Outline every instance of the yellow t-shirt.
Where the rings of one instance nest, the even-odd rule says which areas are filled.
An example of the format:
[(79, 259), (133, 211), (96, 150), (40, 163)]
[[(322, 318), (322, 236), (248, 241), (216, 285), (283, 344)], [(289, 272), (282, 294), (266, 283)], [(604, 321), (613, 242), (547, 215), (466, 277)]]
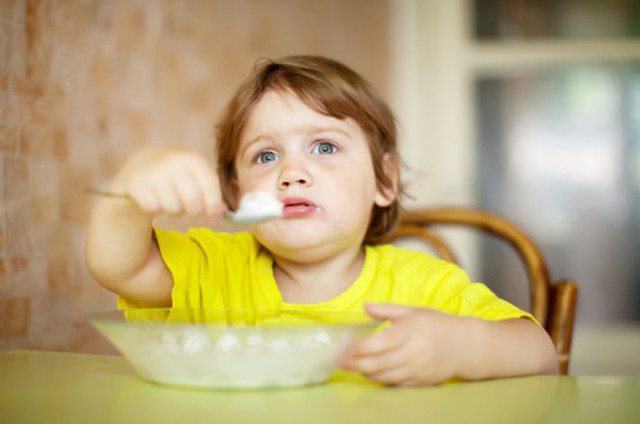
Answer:
[[(483, 284), (470, 282), (466, 274), (455, 265), (426, 254), (389, 245), (365, 246), (365, 263), (359, 276), (347, 290), (329, 301), (312, 304), (292, 304), (283, 300), (273, 276), (273, 258), (249, 232), (233, 234), (215, 233), (208, 229), (190, 229), (187, 234), (156, 229), (156, 235), (161, 254), (173, 276), (172, 307), (232, 308), (237, 309), (275, 309), (318, 310), (348, 312), (362, 312), (364, 302), (384, 302), (433, 308), (458, 315), (469, 315), (493, 320), (522, 317), (533, 319), (530, 315), (498, 297)], [(135, 308), (136, 304), (119, 297), (119, 306), (124, 309)]]

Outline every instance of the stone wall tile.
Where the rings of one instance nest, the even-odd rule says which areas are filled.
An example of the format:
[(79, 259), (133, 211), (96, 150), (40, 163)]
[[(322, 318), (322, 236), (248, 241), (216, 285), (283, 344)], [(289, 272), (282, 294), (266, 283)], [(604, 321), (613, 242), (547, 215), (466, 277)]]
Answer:
[(50, 0), (26, 0), (26, 15), (25, 19), (26, 37), (26, 76), (31, 79), (45, 81), (49, 81), (50, 42), (50, 29), (49, 20)]
[(26, 49), (27, 41), (23, 26), (0, 21), (0, 72), (6, 72), (18, 74), (24, 74), (26, 66)]
[(16, 299), (0, 299), (0, 339), (7, 338), (17, 338), (28, 336), (29, 324), (30, 299), (24, 298), (20, 298)]
[(51, 36), (58, 42), (74, 45), (81, 45), (86, 43), (91, 21), (91, 12), (92, 2), (84, 0), (56, 0), (55, 7), (49, 8), (49, 15)]
[(3, 0), (0, 4), (0, 19), (9, 21), (15, 23), (24, 23), (24, 13), (25, 13), (23, 0)]
[(31, 96), (27, 96), (14, 92), (0, 91), (0, 103), (3, 107), (0, 110), (0, 122), (4, 122), (11, 125), (18, 125), (35, 123), (36, 124), (46, 125), (50, 123), (52, 119), (54, 106), (48, 99), (38, 99)]
[(53, 128), (52, 135), (52, 151), (53, 157), (59, 160), (63, 160), (68, 157), (69, 147), (68, 131), (66, 127), (65, 127), (59, 125)]
[[(6, 261), (3, 257), (0, 257), (0, 294), (4, 294), (4, 293), (9, 291), (11, 287), (10, 280), (10, 276), (9, 272), (7, 268)], [(3, 231), (0, 227), (0, 233)]]
[(87, 50), (75, 45), (59, 44), (53, 44), (51, 48), (50, 61), (50, 69), (49, 76), (50, 80), (71, 86), (75, 86), (82, 85), (83, 81), (87, 78), (87, 74), (89, 54)]
[(89, 213), (90, 198), (85, 191), (86, 184), (91, 180), (91, 172), (85, 167), (66, 166), (61, 168), (59, 184), (60, 200), (60, 217), (63, 222), (79, 223), (83, 224), (88, 221)]
[(60, 203), (57, 195), (52, 195), (40, 194), (36, 195), (34, 194), (32, 198), (31, 206), (33, 221), (48, 224), (54, 224), (59, 221)]
[(20, 134), (20, 151), (22, 154), (37, 158), (50, 158), (54, 157), (54, 143), (51, 128), (39, 126), (24, 126)]
[(32, 245), (30, 228), (31, 222), (31, 210), (29, 206), (25, 204), (16, 205), (15, 203), (23, 203), (28, 199), (22, 199), (8, 205), (8, 210), (6, 213), (6, 234), (5, 238), (6, 246), (6, 253), (12, 255), (29, 255), (32, 251)]
[(29, 235), (29, 231), (31, 222), (31, 211), (29, 205), (29, 178), (28, 165), (25, 159), (13, 157), (4, 157), (3, 162), (3, 179), (4, 183), (3, 190), (4, 201), (3, 205), (6, 229), (6, 233), (5, 240), (7, 253), (14, 256), (27, 256), (31, 250), (31, 243)]
[(11, 89), (17, 93), (24, 94), (31, 96), (41, 97), (45, 94), (45, 90), (47, 86), (44, 81), (30, 79), (22, 76), (13, 74), (14, 75), (10, 75), (10, 79)]
[(18, 143), (19, 131), (17, 126), (9, 125), (4, 125), (0, 124), (0, 151), (16, 152), (18, 147)]
[(70, 277), (69, 266), (71, 252), (70, 249), (70, 243), (68, 231), (64, 227), (52, 230), (47, 245), (48, 282), (51, 290), (71, 287), (74, 284)]
[(58, 183), (59, 179), (59, 171), (60, 167), (59, 163), (53, 160), (45, 159), (32, 159), (30, 165), (30, 187), (33, 198), (45, 195), (59, 197)]
[(27, 272), (28, 268), (28, 259), (25, 257), (8, 257), (9, 268), (10, 272), (15, 273), (23, 273)]
[(50, 290), (43, 293), (39, 293), (31, 298), (31, 303), (29, 337), (30, 341), (36, 341), (41, 345), (40, 349), (51, 349), (51, 346), (57, 346), (54, 350), (69, 350), (70, 342), (73, 336), (74, 326), (74, 321), (72, 295), (69, 290), (59, 290)]

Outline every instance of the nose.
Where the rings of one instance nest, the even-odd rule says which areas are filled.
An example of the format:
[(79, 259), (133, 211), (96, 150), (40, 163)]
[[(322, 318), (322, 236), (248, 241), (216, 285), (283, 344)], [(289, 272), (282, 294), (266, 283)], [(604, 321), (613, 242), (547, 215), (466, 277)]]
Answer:
[(305, 186), (310, 185), (312, 182), (310, 174), (304, 168), (301, 163), (294, 162), (285, 165), (282, 169), (279, 176), (278, 185), (279, 189), (285, 189), (295, 185)]

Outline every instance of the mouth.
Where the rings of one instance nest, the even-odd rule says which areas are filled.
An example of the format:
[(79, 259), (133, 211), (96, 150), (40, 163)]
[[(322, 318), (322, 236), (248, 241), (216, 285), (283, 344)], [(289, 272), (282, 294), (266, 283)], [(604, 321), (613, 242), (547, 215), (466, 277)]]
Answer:
[(307, 199), (301, 198), (287, 198), (283, 200), (284, 207), (283, 210), (283, 218), (297, 218), (306, 216), (316, 212), (319, 208), (315, 203)]

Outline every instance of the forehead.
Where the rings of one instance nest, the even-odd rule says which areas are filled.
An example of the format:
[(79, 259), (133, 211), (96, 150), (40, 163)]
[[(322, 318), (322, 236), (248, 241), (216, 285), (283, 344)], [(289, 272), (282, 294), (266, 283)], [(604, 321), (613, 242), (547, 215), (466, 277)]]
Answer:
[(294, 93), (287, 91), (277, 91), (271, 90), (266, 92), (254, 106), (247, 116), (247, 120), (241, 137), (242, 141), (252, 140), (268, 133), (274, 133), (296, 131), (311, 131), (334, 130), (351, 133), (357, 133), (361, 135), (363, 131), (356, 121), (350, 118), (341, 119), (320, 112), (307, 105)]

